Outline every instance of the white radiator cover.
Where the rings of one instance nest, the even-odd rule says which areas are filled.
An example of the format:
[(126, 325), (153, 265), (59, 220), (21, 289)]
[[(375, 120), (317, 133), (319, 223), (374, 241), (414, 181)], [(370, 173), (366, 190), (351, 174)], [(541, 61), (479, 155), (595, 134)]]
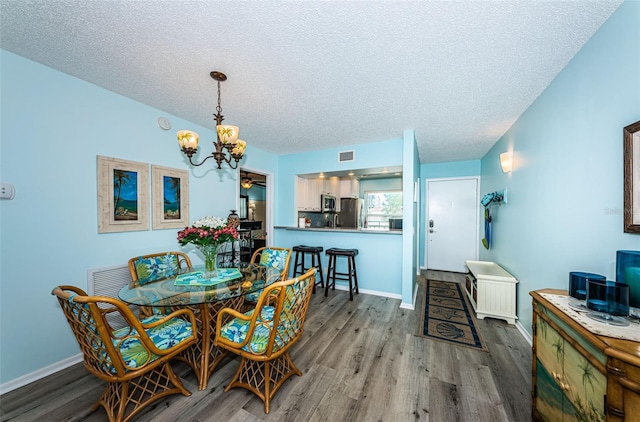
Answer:
[[(118, 293), (120, 289), (131, 282), (131, 276), (127, 265), (120, 265), (116, 266), (106, 267), (101, 268), (91, 269), (87, 271), (87, 294), (91, 296), (105, 296), (118, 299)], [(119, 314), (107, 315), (107, 319), (114, 329), (120, 328), (126, 325)], [(137, 306), (129, 306), (133, 311), (137, 313)]]
[(127, 265), (119, 265), (117, 266), (105, 267), (93, 269), (88, 269), (87, 274), (88, 287), (87, 292), (90, 295), (95, 295), (112, 297), (117, 298), (120, 289), (131, 282), (131, 276)]

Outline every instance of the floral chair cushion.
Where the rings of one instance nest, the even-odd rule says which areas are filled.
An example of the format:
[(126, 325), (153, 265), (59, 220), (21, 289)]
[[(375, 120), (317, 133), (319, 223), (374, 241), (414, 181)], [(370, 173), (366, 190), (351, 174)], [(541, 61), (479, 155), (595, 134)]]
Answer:
[(139, 258), (135, 265), (138, 278), (138, 284), (143, 285), (152, 282), (176, 276), (178, 273), (178, 261), (177, 256), (170, 254), (148, 258)]
[[(143, 345), (139, 339), (137, 331), (128, 327), (129, 326), (113, 331), (113, 344), (119, 351), (126, 365), (127, 369), (133, 370), (157, 359), (158, 356), (149, 352)], [(173, 318), (163, 324), (145, 331), (158, 349), (165, 350), (172, 347), (188, 338), (192, 336), (192, 328), (190, 324), (179, 318)], [(163, 318), (156, 314), (140, 320), (144, 324), (152, 323)], [(111, 369), (114, 374), (116, 369)]]
[(257, 303), (260, 296), (262, 294), (265, 283), (265, 281), (263, 280), (259, 280), (254, 282), (253, 283), (254, 286), (259, 287), (259, 289), (253, 292), (249, 293), (245, 295), (244, 300), (250, 302)]
[(260, 260), (260, 266), (272, 267), (278, 269), (279, 271), (283, 271), (285, 267), (286, 261), (289, 251), (285, 250), (278, 250), (266, 249), (261, 253)]
[[(264, 306), (261, 313), (256, 322), (256, 326), (251, 339), (242, 349), (253, 354), (260, 355), (265, 353), (271, 332), (273, 329), (273, 321), (275, 308), (271, 306)], [(220, 332), (222, 337), (230, 341), (237, 343), (241, 343), (245, 340), (250, 325), (250, 321), (235, 318), (222, 327)], [(274, 344), (274, 351), (282, 348), (289, 340), (295, 336), (296, 324), (295, 318), (281, 318)], [(244, 314), (247, 316), (253, 316), (254, 309)], [(287, 313), (286, 309), (283, 313)]]

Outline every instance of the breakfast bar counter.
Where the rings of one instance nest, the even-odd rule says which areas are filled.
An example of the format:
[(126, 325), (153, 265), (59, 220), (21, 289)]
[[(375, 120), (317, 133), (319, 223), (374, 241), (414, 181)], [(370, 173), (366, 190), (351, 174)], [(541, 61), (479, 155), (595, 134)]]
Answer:
[(358, 229), (354, 228), (343, 228), (339, 227), (335, 228), (323, 227), (309, 227), (303, 228), (295, 226), (276, 226), (275, 229), (280, 229), (296, 231), (313, 232), (338, 233), (352, 233), (373, 234), (396, 235), (401, 235), (403, 230), (388, 230), (372, 229), (362, 228)]
[[(378, 295), (400, 299), (402, 295), (402, 244), (403, 240), (402, 231), (377, 230), (371, 229), (336, 228), (320, 227), (300, 228), (291, 226), (275, 226), (272, 246), (291, 248), (298, 245), (315, 246), (324, 248), (321, 254), (324, 280), (326, 280), (326, 273), (328, 262), (326, 251), (331, 248), (350, 249), (358, 249), (356, 260), (359, 287), (360, 293)], [(338, 261), (338, 271), (346, 270), (346, 262)], [(346, 283), (337, 282), (336, 288), (347, 290)], [(293, 268), (293, 257), (291, 266)]]

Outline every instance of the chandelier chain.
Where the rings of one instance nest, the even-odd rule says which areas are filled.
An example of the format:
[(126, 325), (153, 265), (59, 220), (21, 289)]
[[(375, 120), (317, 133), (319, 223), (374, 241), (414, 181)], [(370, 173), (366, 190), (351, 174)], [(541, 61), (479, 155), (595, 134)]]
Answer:
[(217, 84), (217, 96), (218, 100), (217, 101), (217, 105), (216, 110), (218, 114), (220, 114), (222, 110), (221, 107), (221, 97), (220, 82), (218, 79)]

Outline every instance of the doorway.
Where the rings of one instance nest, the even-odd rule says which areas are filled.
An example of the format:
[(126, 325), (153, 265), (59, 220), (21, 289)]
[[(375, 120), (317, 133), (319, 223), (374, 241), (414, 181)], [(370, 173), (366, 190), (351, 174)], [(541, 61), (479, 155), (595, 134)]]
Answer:
[(273, 231), (272, 226), (272, 174), (258, 170), (243, 167), (239, 169), (238, 198), (239, 215), (241, 220), (240, 228), (251, 229), (251, 234), (252, 250), (269, 244), (268, 234)]
[(426, 259), (427, 269), (432, 270), (460, 272), (466, 273), (465, 260), (478, 260), (479, 180), (476, 176), (469, 178), (439, 179), (427, 180), (427, 210), (425, 230)]

